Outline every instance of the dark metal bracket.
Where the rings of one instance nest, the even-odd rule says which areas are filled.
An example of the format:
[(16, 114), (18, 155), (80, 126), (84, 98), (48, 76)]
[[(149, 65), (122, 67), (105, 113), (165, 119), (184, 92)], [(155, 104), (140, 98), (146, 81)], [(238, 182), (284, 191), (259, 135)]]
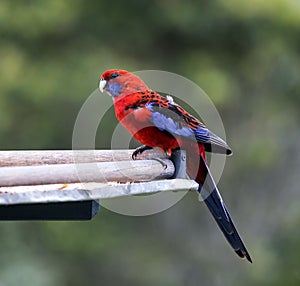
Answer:
[(177, 179), (186, 179), (187, 175), (186, 168), (186, 151), (184, 150), (180, 150), (180, 149), (173, 152), (172, 153), (170, 159), (173, 163), (175, 167), (175, 172), (173, 176), (172, 175), (171, 179), (179, 178)]
[(56, 220), (90, 220), (99, 212), (100, 208), (99, 202), (93, 200), (88, 201), (83, 201), (43, 203), (18, 204), (6, 205), (0, 205), (0, 220)]

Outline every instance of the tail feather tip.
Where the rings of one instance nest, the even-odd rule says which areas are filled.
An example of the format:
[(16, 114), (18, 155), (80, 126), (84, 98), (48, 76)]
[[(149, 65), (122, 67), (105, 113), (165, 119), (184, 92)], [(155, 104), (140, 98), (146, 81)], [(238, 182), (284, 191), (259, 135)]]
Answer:
[(242, 251), (241, 249), (237, 249), (239, 250), (235, 250), (236, 254), (240, 257), (242, 258), (246, 258), (250, 263), (254, 263), (253, 262), (248, 252), (247, 251), (247, 250)]

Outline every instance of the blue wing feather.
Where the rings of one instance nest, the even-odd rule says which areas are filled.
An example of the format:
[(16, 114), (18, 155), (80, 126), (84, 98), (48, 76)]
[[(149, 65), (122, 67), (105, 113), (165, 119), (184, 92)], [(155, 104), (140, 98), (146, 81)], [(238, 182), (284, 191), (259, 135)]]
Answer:
[(152, 113), (151, 121), (158, 129), (162, 131), (166, 131), (174, 135), (185, 137), (192, 139), (196, 139), (198, 142), (209, 143), (213, 133), (203, 126), (199, 126), (195, 129), (189, 127), (179, 115), (172, 114), (172, 118), (169, 113), (162, 113), (162, 107), (159, 111), (155, 111), (153, 104), (149, 103), (145, 105)]
[(164, 107), (152, 102), (148, 102), (145, 106), (151, 113), (152, 115), (150, 119), (153, 124), (161, 131), (167, 132), (176, 137), (183, 137), (205, 144), (206, 151), (212, 151), (218, 153), (224, 153), (231, 154), (231, 151), (229, 147), (226, 142), (206, 128), (201, 122), (196, 120), (195, 118), (188, 114), (189, 117), (193, 119), (193, 124), (189, 124), (187, 121), (187, 115), (182, 114), (178, 108), (179, 106), (175, 103), (169, 103), (169, 108)]

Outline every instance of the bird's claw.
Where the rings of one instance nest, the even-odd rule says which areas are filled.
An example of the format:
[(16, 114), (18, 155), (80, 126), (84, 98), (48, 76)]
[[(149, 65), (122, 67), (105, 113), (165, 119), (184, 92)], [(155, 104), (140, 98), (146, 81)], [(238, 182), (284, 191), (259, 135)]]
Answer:
[(164, 168), (165, 171), (167, 168), (167, 164), (165, 163), (166, 162), (161, 159), (157, 157), (153, 157), (150, 159), (157, 161), (162, 164), (162, 165)]
[[(153, 148), (151, 147), (146, 145), (142, 145), (135, 149), (135, 150), (132, 154), (132, 159), (135, 160), (136, 160), (137, 156), (141, 154), (145, 151)], [(162, 164), (162, 166), (165, 168), (163, 169), (167, 169), (167, 164), (161, 159), (157, 157), (153, 157), (149, 159), (151, 159), (157, 161)]]
[(151, 149), (153, 148), (145, 145), (140, 145), (142, 146), (137, 147), (134, 152), (133, 152), (131, 157), (132, 157), (133, 160), (136, 160), (137, 156), (147, 150)]

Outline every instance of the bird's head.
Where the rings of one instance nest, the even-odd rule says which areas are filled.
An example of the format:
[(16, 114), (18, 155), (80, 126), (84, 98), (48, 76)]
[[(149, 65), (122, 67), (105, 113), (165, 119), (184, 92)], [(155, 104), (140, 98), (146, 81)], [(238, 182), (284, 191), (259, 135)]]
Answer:
[(145, 83), (137, 76), (129, 72), (124, 70), (113, 69), (105, 71), (101, 76), (99, 84), (99, 88), (101, 92), (105, 91), (114, 98), (118, 98), (117, 97), (134, 93), (148, 89)]

